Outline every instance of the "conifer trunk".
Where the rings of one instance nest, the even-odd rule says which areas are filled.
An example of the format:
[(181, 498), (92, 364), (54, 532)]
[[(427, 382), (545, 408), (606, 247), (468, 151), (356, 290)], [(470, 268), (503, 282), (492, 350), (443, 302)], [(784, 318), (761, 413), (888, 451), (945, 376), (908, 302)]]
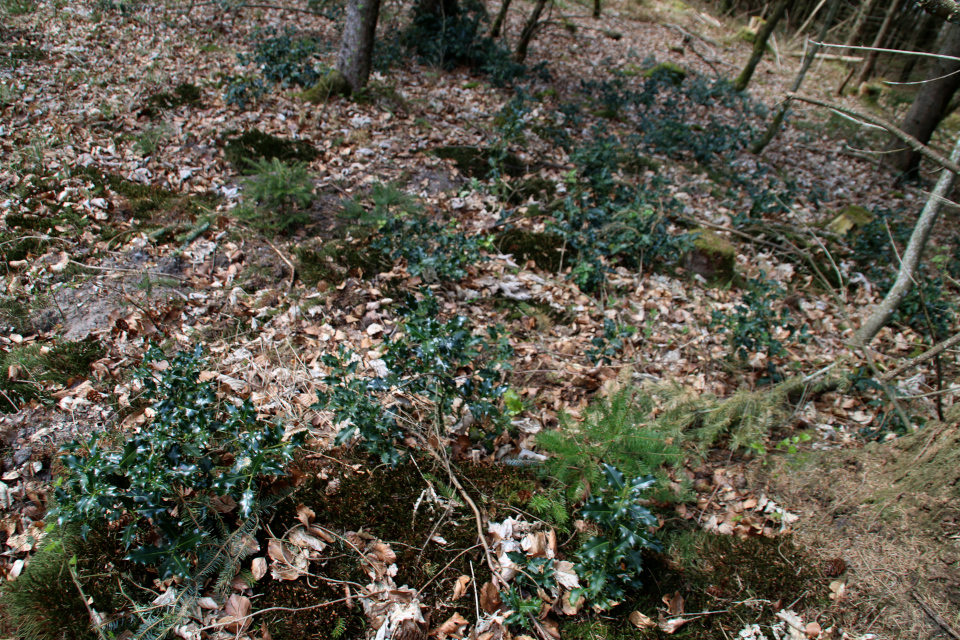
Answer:
[(528, 51), (529, 44), (535, 32), (539, 22), (539, 19), (546, 5), (547, 0), (538, 0), (525, 25), (518, 42), (515, 57), (516, 62), (521, 63), (524, 61)]
[(902, 4), (902, 0), (892, 0), (884, 20), (879, 31), (876, 36), (872, 45), (872, 50), (868, 51), (856, 81), (855, 90), (860, 87), (863, 83), (869, 80), (874, 70), (880, 52), (876, 50), (882, 48), (885, 44), (893, 23), (894, 19)]
[(512, 0), (503, 0), (499, 11), (491, 28), (491, 37), (495, 38), (499, 37), (509, 9)]
[(746, 89), (761, 59), (766, 48), (767, 40), (784, 14), (791, 0), (779, 0), (767, 20), (758, 31), (755, 37), (753, 51), (746, 65), (734, 83), (734, 90), (741, 91)]

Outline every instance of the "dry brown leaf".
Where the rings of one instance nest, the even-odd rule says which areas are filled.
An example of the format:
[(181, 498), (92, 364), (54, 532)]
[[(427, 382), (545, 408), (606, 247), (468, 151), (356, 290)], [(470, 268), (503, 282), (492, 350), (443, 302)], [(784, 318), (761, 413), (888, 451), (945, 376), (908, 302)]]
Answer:
[(304, 526), (309, 528), (310, 524), (314, 521), (316, 514), (312, 509), (302, 504), (297, 506), (297, 518)]
[(830, 594), (829, 595), (830, 599), (838, 602), (842, 600), (845, 594), (845, 582), (841, 580), (834, 580), (829, 585)]
[(237, 594), (233, 594), (228, 599), (225, 606), (226, 620), (229, 619), (224, 625), (224, 629), (232, 633), (238, 633), (243, 630), (248, 626), (250, 621), (248, 617), (252, 603), (248, 597)]
[(444, 640), (449, 637), (462, 638), (463, 636), (461, 628), (466, 626), (470, 623), (459, 613), (455, 613), (447, 620), (434, 630), (430, 631), (428, 635), (439, 640)]
[(485, 613), (492, 614), (499, 610), (502, 605), (502, 601), (499, 594), (499, 591), (492, 581), (484, 584), (480, 591), (480, 605)]
[(455, 583), (452, 598), (453, 601), (459, 600), (464, 594), (468, 585), (471, 581), (470, 577), (462, 574)]
[(261, 640), (272, 640), (272, 637), (265, 623), (261, 627)]
[(258, 557), (253, 560), (251, 568), (252, 575), (257, 582), (267, 573), (267, 564), (266, 559), (262, 557)]
[(663, 596), (662, 601), (667, 605), (669, 614), (672, 616), (681, 616), (684, 612), (684, 598), (677, 591), (672, 595), (667, 595)]
[(326, 543), (309, 533), (301, 526), (297, 526), (286, 535), (289, 542), (301, 548), (319, 553), (323, 552), (326, 547)]
[(635, 611), (630, 614), (628, 618), (630, 622), (640, 629), (646, 629), (655, 627), (656, 623), (649, 617), (638, 611)]
[(665, 620), (661, 619), (658, 624), (659, 628), (665, 633), (669, 635), (673, 634), (689, 621), (688, 619), (680, 618), (674, 618)]

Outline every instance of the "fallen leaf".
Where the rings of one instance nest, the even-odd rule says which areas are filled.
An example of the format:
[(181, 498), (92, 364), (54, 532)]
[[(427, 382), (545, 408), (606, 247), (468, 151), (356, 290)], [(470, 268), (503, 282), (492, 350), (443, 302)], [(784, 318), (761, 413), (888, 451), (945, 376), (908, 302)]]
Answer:
[(667, 595), (663, 596), (662, 601), (667, 605), (669, 614), (672, 616), (681, 616), (684, 612), (684, 598), (677, 591), (672, 595)]
[(495, 613), (503, 605), (497, 588), (492, 582), (488, 582), (481, 587), (480, 596), (480, 603), (481, 607), (486, 613), (491, 614)]
[(450, 618), (437, 628), (429, 632), (429, 637), (433, 637), (439, 640), (444, 640), (449, 637), (462, 638), (463, 636), (461, 627), (466, 627), (469, 623), (463, 616), (458, 613), (454, 613)]
[(257, 582), (267, 573), (267, 564), (266, 559), (262, 557), (258, 557), (253, 560), (251, 568), (252, 575)]
[(297, 518), (305, 527), (309, 527), (316, 515), (312, 509), (302, 504), (297, 506)]
[(471, 580), (470, 576), (461, 575), (457, 580), (454, 586), (452, 600), (456, 601), (463, 596)]
[(669, 635), (673, 634), (689, 621), (683, 618), (672, 618), (674, 619), (662, 620), (658, 623), (659, 628), (665, 633)]
[(233, 619), (224, 625), (224, 629), (233, 633), (238, 633), (247, 627), (250, 621), (248, 616), (251, 606), (251, 601), (245, 596), (234, 594), (229, 597), (225, 606), (225, 612), (228, 618)]
[(845, 582), (840, 580), (834, 580), (829, 585), (830, 594), (829, 595), (830, 599), (839, 602), (844, 598), (845, 592)]
[(652, 619), (638, 611), (635, 611), (630, 614), (628, 618), (630, 622), (640, 629), (646, 629), (655, 627), (656, 623)]

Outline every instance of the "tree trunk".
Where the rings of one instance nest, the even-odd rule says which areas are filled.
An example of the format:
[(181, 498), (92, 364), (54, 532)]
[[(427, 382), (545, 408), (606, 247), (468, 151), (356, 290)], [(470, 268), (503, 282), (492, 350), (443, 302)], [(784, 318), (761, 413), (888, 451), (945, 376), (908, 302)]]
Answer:
[[(960, 60), (951, 60), (938, 58), (930, 71), (929, 80), (921, 86), (900, 128), (924, 144), (928, 143), (941, 120), (948, 114), (951, 99), (960, 87)], [(908, 147), (904, 149), (901, 141), (895, 140), (888, 145), (885, 160), (886, 165), (904, 174), (913, 174), (919, 168), (920, 154)], [(939, 51), (941, 55), (960, 57), (960, 25), (951, 24), (947, 27), (944, 39)]]
[(858, 76), (856, 82), (856, 88), (869, 79), (875, 67), (880, 52), (875, 49), (883, 47), (892, 26), (894, 18), (901, 6), (903, 0), (892, 0), (883, 23), (872, 44), (873, 50), (869, 51)]
[(499, 37), (509, 9), (512, 0), (503, 0), (499, 11), (491, 28), (491, 37), (495, 38)]
[(746, 65), (734, 83), (735, 90), (742, 91), (746, 89), (766, 48), (767, 41), (785, 12), (791, 0), (778, 0), (778, 4), (774, 8), (768, 19), (758, 31), (755, 37), (753, 51)]
[(426, 13), (433, 14), (442, 18), (448, 16), (456, 15), (459, 9), (457, 0), (421, 0), (417, 7), (417, 13), (422, 15)]
[[(886, 325), (910, 290), (927, 242), (934, 225), (938, 218), (942, 208), (956, 181), (957, 175), (946, 169), (941, 169), (942, 173), (933, 191), (929, 197), (916, 224), (907, 247), (902, 256), (896, 280), (882, 302), (875, 306), (857, 333), (859, 338), (865, 345), (869, 344), (882, 327)], [(950, 158), (955, 164), (960, 158), (960, 136), (958, 136)]]
[(356, 91), (366, 86), (370, 74), (375, 35), (379, 12), (380, 0), (349, 0), (338, 59), (337, 69), (344, 77), (352, 90)]
[(594, 0), (593, 13), (593, 18), (601, 18), (601, 0)]
[[(936, 30), (943, 23), (935, 16), (930, 14), (926, 14), (915, 34), (911, 47), (911, 51), (920, 52), (931, 43), (935, 40)], [(910, 55), (907, 59), (901, 72), (899, 82), (904, 83), (909, 82), (911, 74), (916, 64), (921, 58), (921, 56), (915, 55)]]
[[(857, 45), (864, 36), (870, 15), (877, 0), (868, 0), (861, 6), (845, 43), (846, 47)], [(851, 51), (847, 49), (840, 53), (844, 55), (851, 55)]]
[(521, 63), (525, 60), (530, 42), (535, 32), (539, 22), (539, 19), (546, 5), (547, 0), (537, 0), (535, 7), (530, 15), (518, 41), (515, 57), (516, 62)]
[[(752, 153), (759, 155), (778, 133), (791, 102), (788, 98), (780, 107), (764, 135), (751, 148)], [(820, 48), (820, 44), (811, 44), (807, 52), (800, 69), (790, 91), (794, 93), (798, 91)], [(830, 27), (835, 19), (840, 6), (840, 0), (832, 0), (825, 19), (817, 37), (817, 43), (824, 42)]]

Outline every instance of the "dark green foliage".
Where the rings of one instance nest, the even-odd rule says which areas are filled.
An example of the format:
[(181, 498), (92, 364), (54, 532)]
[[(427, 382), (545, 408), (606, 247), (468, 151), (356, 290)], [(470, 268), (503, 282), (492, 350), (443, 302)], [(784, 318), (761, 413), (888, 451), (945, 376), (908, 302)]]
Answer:
[[(166, 364), (167, 358), (156, 346), (148, 350), (137, 376), (156, 416), (144, 431), (129, 438), (121, 450), (109, 449), (95, 433), (86, 441), (74, 441), (65, 445), (62, 459), (66, 472), (56, 490), (58, 505), (54, 513), (61, 525), (77, 522), (84, 533), (103, 522), (118, 523), (133, 515), (123, 530), (122, 541), (130, 551), (127, 558), (138, 563), (158, 565), (161, 577), (189, 576), (212, 560), (209, 547), (222, 526), (209, 500), (215, 495), (236, 500), (238, 516), (249, 521), (257, 509), (259, 482), (264, 476), (281, 475), (302, 437), (283, 441), (284, 427), (258, 422), (252, 402), (220, 405), (212, 384), (198, 381), (204, 365), (199, 345), (193, 352), (181, 352)], [(141, 526), (149, 519), (155, 539), (142, 536)]]
[(581, 581), (582, 588), (571, 590), (570, 602), (577, 602), (582, 596), (595, 607), (606, 609), (624, 599), (626, 589), (637, 589), (641, 586), (640, 575), (643, 563), (642, 551), (646, 549), (660, 550), (660, 545), (649, 536), (648, 527), (658, 525), (657, 518), (647, 509), (637, 503), (643, 493), (656, 482), (652, 477), (628, 478), (616, 468), (608, 464), (603, 464), (604, 483), (593, 489), (592, 494), (580, 511), (583, 518), (598, 525), (601, 533), (585, 541), (576, 553), (578, 561), (574, 567)]
[(313, 200), (313, 184), (306, 164), (297, 162), (288, 164), (274, 157), (268, 160), (261, 158), (251, 162), (251, 170), (254, 175), (244, 180), (245, 195), (251, 202), (240, 210), (239, 217), (259, 229), (271, 232), (286, 233), (309, 222), (310, 215), (307, 209)]
[(237, 171), (244, 174), (249, 174), (255, 172), (258, 161), (276, 159), (287, 163), (300, 162), (310, 162), (318, 156), (318, 152), (315, 147), (308, 142), (301, 140), (290, 140), (271, 135), (254, 128), (244, 132), (239, 135), (225, 137), (223, 146), (225, 159), (232, 164)]
[(527, 71), (525, 66), (514, 61), (510, 51), (489, 36), (489, 21), (484, 5), (476, 0), (466, 0), (459, 3), (455, 12), (443, 15), (424, 9), (418, 5), (414, 10), (413, 18), (407, 28), (396, 36), (378, 39), (374, 56), (375, 67), (383, 70), (400, 63), (405, 56), (413, 54), (423, 63), (449, 70), (463, 66), (469, 67), (480, 73), (486, 74), (495, 86), (505, 86), (524, 76)]
[[(789, 309), (782, 304), (783, 290), (774, 282), (761, 277), (749, 280), (740, 302), (729, 311), (714, 310), (710, 327), (728, 333), (729, 342), (736, 357), (745, 363), (753, 353), (762, 352), (770, 358), (782, 355), (785, 351), (783, 344), (773, 336), (778, 328), (786, 328), (792, 341), (805, 336), (805, 327), (798, 328), (792, 324)], [(775, 373), (771, 368), (770, 373), (773, 378)]]
[[(46, 53), (40, 48), (30, 45), (15, 44), (7, 49), (0, 49), (0, 67), (9, 67), (16, 70), (23, 63), (38, 62), (46, 59)], [(17, 3), (24, 7), (29, 5), (26, 3)]]
[(189, 83), (181, 83), (174, 88), (172, 92), (162, 92), (154, 94), (146, 100), (144, 108), (140, 111), (140, 115), (153, 118), (163, 111), (177, 108), (185, 105), (194, 106), (200, 106), (202, 94), (200, 89), (196, 85)]
[(298, 38), (293, 30), (289, 29), (278, 35), (274, 29), (267, 29), (253, 34), (254, 43), (252, 55), (238, 54), (238, 62), (242, 65), (254, 64), (259, 72), (259, 77), (237, 76), (228, 78), (225, 99), (226, 103), (246, 108), (247, 104), (267, 93), (276, 85), (284, 89), (293, 86), (307, 88), (311, 87), (320, 79), (320, 75), (314, 67), (313, 58), (322, 49), (314, 38)]
[[(660, 487), (667, 487), (666, 469), (678, 466), (686, 456), (681, 446), (683, 440), (680, 426), (669, 428), (649, 417), (655, 406), (654, 398), (635, 387), (624, 386), (609, 397), (595, 400), (584, 410), (582, 422), (577, 423), (564, 413), (560, 417), (560, 427), (555, 430), (543, 430), (537, 436), (537, 442), (551, 457), (545, 464), (546, 471), (564, 487), (569, 501), (574, 503), (583, 501), (591, 492), (591, 488), (602, 482), (601, 463), (611, 464), (623, 470), (628, 476), (637, 477), (652, 474), (661, 478)], [(658, 490), (655, 498), (668, 501), (684, 497)]]
[(422, 301), (408, 300), (400, 330), (384, 342), (382, 349), (383, 370), (371, 376), (358, 375), (360, 360), (356, 354), (342, 349), (337, 355), (326, 354), (322, 362), (332, 370), (324, 380), (328, 390), (319, 392), (314, 409), (333, 411), (335, 424), (344, 425), (337, 436), (336, 443), (342, 445), (359, 435), (363, 447), (386, 463), (396, 465), (401, 458), (396, 446), (402, 434), (396, 418), (401, 406), (383, 404), (392, 389), (400, 389), (406, 394), (420, 397), (432, 405), (436, 424), (442, 427), (448, 420), (459, 421), (467, 411), (481, 424), (498, 422), (502, 415), (500, 398), (507, 389), (503, 383), (510, 351), (505, 339), (492, 328), (487, 337), (472, 334), (468, 320), (462, 315), (443, 323), (437, 316), (440, 307), (433, 295), (426, 291)]
[(595, 364), (602, 363), (607, 366), (612, 362), (611, 358), (616, 357), (624, 347), (624, 339), (628, 339), (636, 333), (636, 327), (615, 324), (612, 320), (604, 318), (602, 333), (591, 339), (591, 347), (587, 350), (586, 355)]

